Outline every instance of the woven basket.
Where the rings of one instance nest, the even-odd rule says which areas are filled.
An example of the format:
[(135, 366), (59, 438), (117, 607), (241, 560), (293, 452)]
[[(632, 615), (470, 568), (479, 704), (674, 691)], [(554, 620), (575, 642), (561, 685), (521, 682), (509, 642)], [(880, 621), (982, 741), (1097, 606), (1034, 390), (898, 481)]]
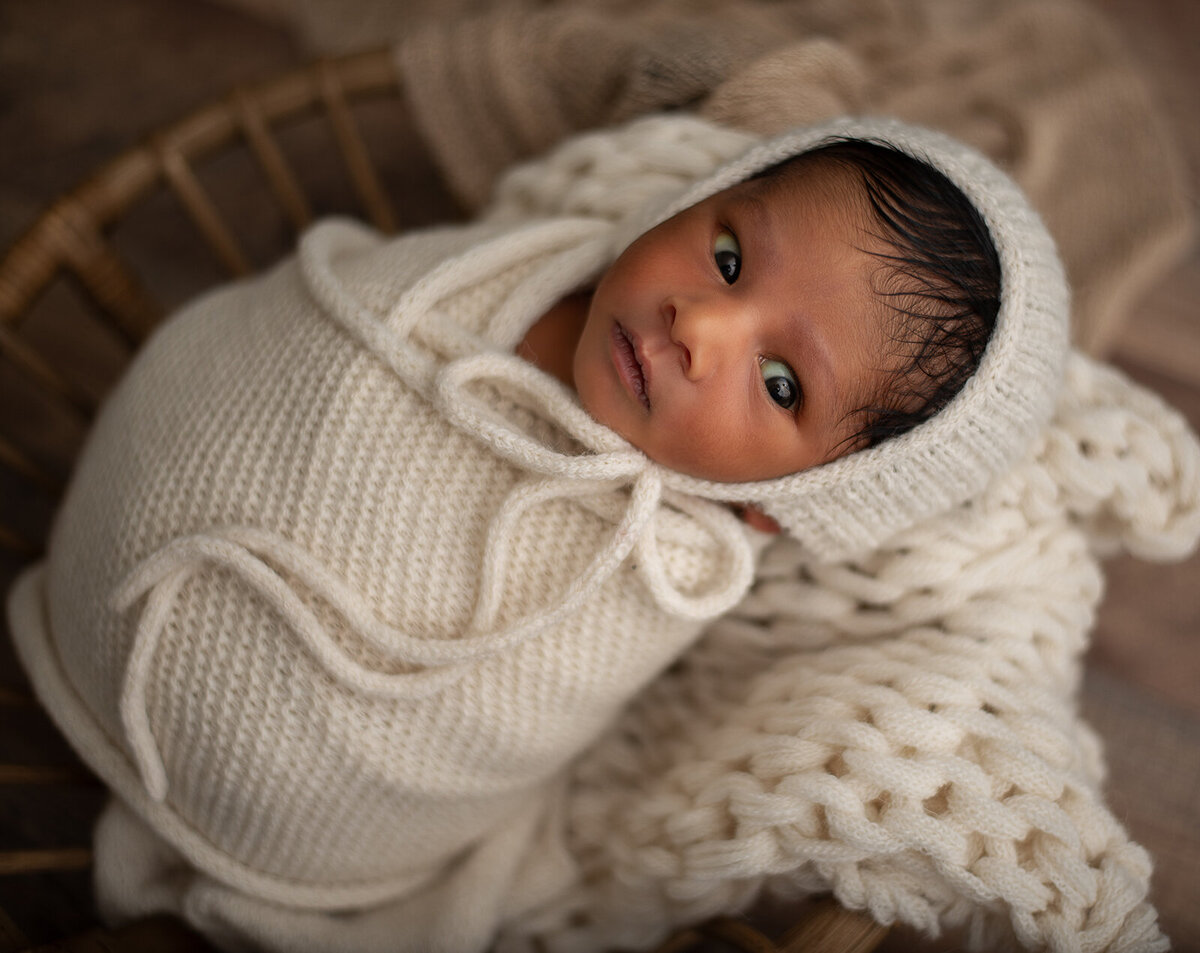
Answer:
[[(153, 134), (51, 204), (0, 262), (0, 547), (5, 590), (20, 566), (41, 553), (53, 509), (78, 446), (99, 401), (139, 343), (165, 314), (192, 294), (227, 277), (249, 274), (291, 250), (296, 234), (319, 214), (355, 214), (388, 233), (458, 214), (407, 119), (395, 70), (386, 50), (315, 63), (254, 87), (240, 89)], [(0, 953), (28, 948), (20, 918), (27, 907), (40, 907), (42, 921), (61, 919), (74, 937), (33, 937), (70, 951), (203, 950), (208, 946), (174, 919), (159, 917), (111, 931), (95, 926), (86, 895), (90, 852), (83, 844), (105, 793), (56, 735), (12, 664), (13, 677), (0, 687), (0, 790), (13, 823), (0, 829), (0, 909)], [(785, 914), (750, 920), (722, 919), (676, 933), (659, 953), (711, 950), (867, 952), (881, 942), (885, 929), (826, 900)], [(4, 631), (3, 657), (13, 660), (8, 631)], [(80, 842), (62, 847), (64, 835)]]

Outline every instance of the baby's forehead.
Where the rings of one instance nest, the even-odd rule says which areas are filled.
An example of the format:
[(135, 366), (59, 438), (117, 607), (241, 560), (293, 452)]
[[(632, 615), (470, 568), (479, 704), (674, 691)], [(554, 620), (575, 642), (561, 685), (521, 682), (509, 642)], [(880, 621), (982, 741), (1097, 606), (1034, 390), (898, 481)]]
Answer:
[(793, 214), (844, 215), (846, 223), (860, 229), (870, 222), (871, 206), (867, 189), (860, 171), (848, 163), (819, 153), (803, 153), (770, 167), (755, 175), (714, 194), (709, 201), (744, 203), (787, 216)]

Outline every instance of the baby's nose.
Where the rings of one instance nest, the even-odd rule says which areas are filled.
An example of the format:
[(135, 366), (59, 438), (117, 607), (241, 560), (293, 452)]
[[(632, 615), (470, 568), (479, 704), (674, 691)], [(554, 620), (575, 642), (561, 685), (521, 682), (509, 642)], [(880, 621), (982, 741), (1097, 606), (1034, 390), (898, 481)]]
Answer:
[(690, 379), (699, 380), (708, 375), (718, 365), (723, 351), (732, 345), (736, 332), (737, 322), (727, 306), (718, 302), (696, 300), (690, 301), (675, 300), (666, 305), (666, 315), (669, 323), (671, 340), (679, 347), (684, 374)]

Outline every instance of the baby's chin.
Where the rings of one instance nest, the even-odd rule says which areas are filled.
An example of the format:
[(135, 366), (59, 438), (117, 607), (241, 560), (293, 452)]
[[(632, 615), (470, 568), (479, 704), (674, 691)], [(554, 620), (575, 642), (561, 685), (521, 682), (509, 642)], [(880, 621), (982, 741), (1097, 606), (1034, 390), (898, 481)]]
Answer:
[(656, 452), (651, 448), (639, 445), (636, 440), (628, 440), (654, 462), (676, 472), (695, 479), (714, 483), (731, 485), (764, 482), (792, 475), (805, 467), (793, 468), (786, 466), (767, 468), (749, 465), (739, 460), (716, 460), (711, 455), (693, 456)]

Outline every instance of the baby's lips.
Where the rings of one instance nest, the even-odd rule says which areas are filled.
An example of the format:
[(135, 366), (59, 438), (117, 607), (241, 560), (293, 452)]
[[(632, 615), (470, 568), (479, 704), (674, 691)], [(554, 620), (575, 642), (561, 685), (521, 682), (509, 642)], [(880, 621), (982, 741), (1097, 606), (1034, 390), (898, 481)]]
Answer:
[(613, 325), (612, 338), (612, 352), (614, 365), (622, 381), (629, 393), (639, 401), (646, 410), (650, 410), (648, 365), (643, 354), (639, 353), (638, 340), (618, 322)]

